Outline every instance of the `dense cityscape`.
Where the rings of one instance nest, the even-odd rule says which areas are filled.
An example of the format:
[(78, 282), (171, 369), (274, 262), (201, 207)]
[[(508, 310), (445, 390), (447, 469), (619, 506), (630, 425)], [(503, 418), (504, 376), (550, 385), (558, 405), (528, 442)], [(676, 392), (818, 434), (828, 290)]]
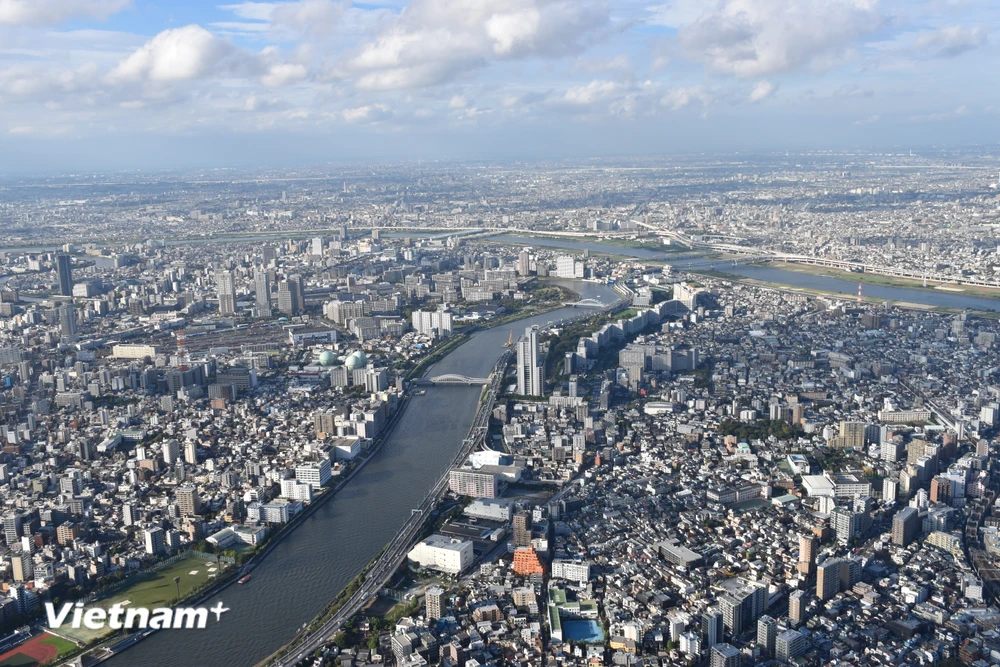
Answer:
[[(995, 158), (970, 154), (807, 154), (568, 164), (403, 165), (368, 168), (14, 179), (0, 183), (2, 424), (3, 592), (0, 603), (4, 653), (49, 646), (53, 664), (192, 664), (162, 642), (187, 630), (50, 627), (44, 603), (76, 602), (139, 617), (145, 608), (236, 600), (273, 585), (293, 600), (284, 629), (226, 656), (227, 664), (454, 666), (521, 665), (983, 665), (1000, 663), (998, 475), (993, 464), (1000, 411), (997, 226), (1000, 210)], [(340, 553), (357, 535), (331, 534), (308, 558), (338, 568), (322, 584), (292, 570), (293, 585), (271, 574), (296, 555), (295, 540), (329, 531), (335, 515), (396, 494), (405, 497), (357, 552)], [(223, 618), (215, 635), (254, 631)]]

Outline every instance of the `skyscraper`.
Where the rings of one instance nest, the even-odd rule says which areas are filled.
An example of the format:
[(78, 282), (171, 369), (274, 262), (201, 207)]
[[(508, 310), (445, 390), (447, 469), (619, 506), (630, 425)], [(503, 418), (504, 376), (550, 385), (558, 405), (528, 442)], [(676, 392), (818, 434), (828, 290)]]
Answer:
[(73, 292), (72, 261), (72, 257), (64, 253), (56, 254), (56, 271), (58, 275), (59, 287), (59, 293), (63, 296), (72, 296)]
[(65, 304), (59, 307), (59, 316), (62, 335), (66, 337), (71, 337), (76, 335), (77, 329), (76, 310), (72, 304)]
[(272, 315), (272, 311), (270, 294), (271, 292), (270, 277), (267, 271), (262, 267), (257, 267), (254, 271), (255, 299), (259, 318), (270, 318)]
[(233, 315), (236, 311), (236, 296), (234, 279), (231, 271), (227, 270), (217, 270), (215, 275), (218, 290), (219, 306), (219, 311), (221, 315)]
[(517, 376), (518, 394), (525, 396), (543, 396), (542, 370), (539, 359), (538, 326), (527, 327), (525, 335), (517, 340)]

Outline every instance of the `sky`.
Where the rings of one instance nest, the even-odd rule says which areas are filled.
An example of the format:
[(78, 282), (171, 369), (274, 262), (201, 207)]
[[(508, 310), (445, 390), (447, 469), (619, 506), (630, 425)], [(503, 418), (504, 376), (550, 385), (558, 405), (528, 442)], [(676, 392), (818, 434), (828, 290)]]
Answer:
[(999, 2), (993, 0), (417, 0), (245, 2), (216, 4), (193, 0), (0, 0), (0, 170), (279, 166), (323, 162), (466, 159), (550, 159), (732, 151), (954, 147), (1000, 144)]

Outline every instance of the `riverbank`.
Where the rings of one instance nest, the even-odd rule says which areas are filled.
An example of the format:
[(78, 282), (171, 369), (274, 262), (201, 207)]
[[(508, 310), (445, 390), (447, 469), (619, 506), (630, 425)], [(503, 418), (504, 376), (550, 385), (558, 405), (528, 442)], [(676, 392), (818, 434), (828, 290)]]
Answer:
[[(799, 287), (777, 282), (766, 281), (721, 271), (705, 269), (690, 269), (687, 273), (720, 279), (736, 283), (769, 288), (781, 291), (817, 297), (824, 297), (844, 301), (856, 301), (856, 297), (842, 293), (814, 288)], [(862, 295), (862, 302), (871, 305), (883, 304), (887, 301), (897, 307), (909, 310), (918, 310), (954, 314), (966, 312), (972, 312), (979, 316), (994, 319), (1000, 318), (1000, 312), (993, 311), (932, 305), (898, 300), (869, 297)]]
[(926, 287), (922, 280), (902, 278), (871, 273), (858, 273), (830, 267), (819, 266), (789, 262), (772, 262), (769, 264), (775, 268), (801, 273), (847, 280), (854, 280), (867, 284), (922, 290), (938, 293), (952, 293), (996, 299), (1000, 300), (1000, 289), (996, 288), (966, 285), (958, 285), (953, 283), (928, 280)]
[[(369, 450), (351, 469), (349, 473), (332, 487), (317, 497), (304, 509), (280, 528), (267, 542), (262, 551), (255, 553), (242, 565), (234, 568), (209, 588), (195, 591), (193, 595), (177, 600), (172, 606), (195, 606), (227, 589), (243, 575), (248, 573), (256, 567), (284, 540), (339, 492), (376, 456), (390, 436), (411, 402), (407, 394)], [(132, 636), (132, 641), (117, 652), (94, 658), (84, 665), (95, 665), (105, 661), (134, 646), (154, 633), (137, 633)], [(122, 643), (128, 636), (120, 634), (102, 640), (95, 646), (81, 648), (80, 652), (73, 655), (83, 655)]]

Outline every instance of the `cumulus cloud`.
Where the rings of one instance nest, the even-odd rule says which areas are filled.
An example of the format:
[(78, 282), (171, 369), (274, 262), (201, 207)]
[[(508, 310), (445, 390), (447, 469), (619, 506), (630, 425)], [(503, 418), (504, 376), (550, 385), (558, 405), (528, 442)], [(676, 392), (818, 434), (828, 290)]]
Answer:
[(305, 65), (296, 63), (279, 63), (271, 66), (261, 79), (262, 84), (268, 87), (277, 87), (286, 85), (300, 81), (306, 78), (308, 74), (308, 70)]
[(143, 46), (121, 61), (108, 75), (108, 81), (114, 83), (132, 82), (146, 80), (154, 82), (166, 82), (190, 80), (210, 74), (221, 74), (234, 70), (246, 58), (232, 45), (196, 24), (179, 28), (165, 30), (154, 37)]
[(603, 80), (595, 80), (584, 85), (574, 86), (567, 90), (562, 100), (570, 104), (584, 106), (607, 100), (623, 89), (623, 85), (615, 82)]
[(688, 55), (715, 70), (743, 77), (755, 77), (784, 72), (840, 56), (860, 37), (877, 29), (883, 22), (876, 0), (827, 0), (823, 2), (803, 2), (799, 0), (720, 0), (708, 11), (679, 31), (680, 44)]
[(712, 100), (710, 93), (701, 85), (695, 85), (693, 86), (679, 87), (667, 91), (662, 97), (660, 101), (661, 105), (672, 110), (680, 110), (694, 103), (699, 103), (706, 107)]
[(959, 25), (953, 25), (934, 31), (923, 33), (916, 39), (916, 49), (933, 57), (954, 57), (975, 49), (984, 44), (988, 33), (984, 27), (966, 28)]
[(373, 40), (361, 46), (346, 62), (344, 75), (355, 78), (358, 87), (368, 89), (388, 89), (428, 86), (451, 80), (463, 73), (485, 66), (489, 61), (533, 57), (558, 57), (578, 53), (583, 47), (583, 40), (608, 23), (609, 14), (606, 2), (595, 0), (509, 0), (503, 3), (487, 3), (476, 0), (414, 0)]
[(776, 85), (766, 80), (762, 80), (755, 85), (748, 98), (751, 103), (755, 103), (763, 100), (771, 95), (776, 91), (777, 87)]
[(132, 0), (0, 0), (0, 25), (22, 26), (39, 25), (55, 25), (71, 19), (103, 19), (130, 6)]

